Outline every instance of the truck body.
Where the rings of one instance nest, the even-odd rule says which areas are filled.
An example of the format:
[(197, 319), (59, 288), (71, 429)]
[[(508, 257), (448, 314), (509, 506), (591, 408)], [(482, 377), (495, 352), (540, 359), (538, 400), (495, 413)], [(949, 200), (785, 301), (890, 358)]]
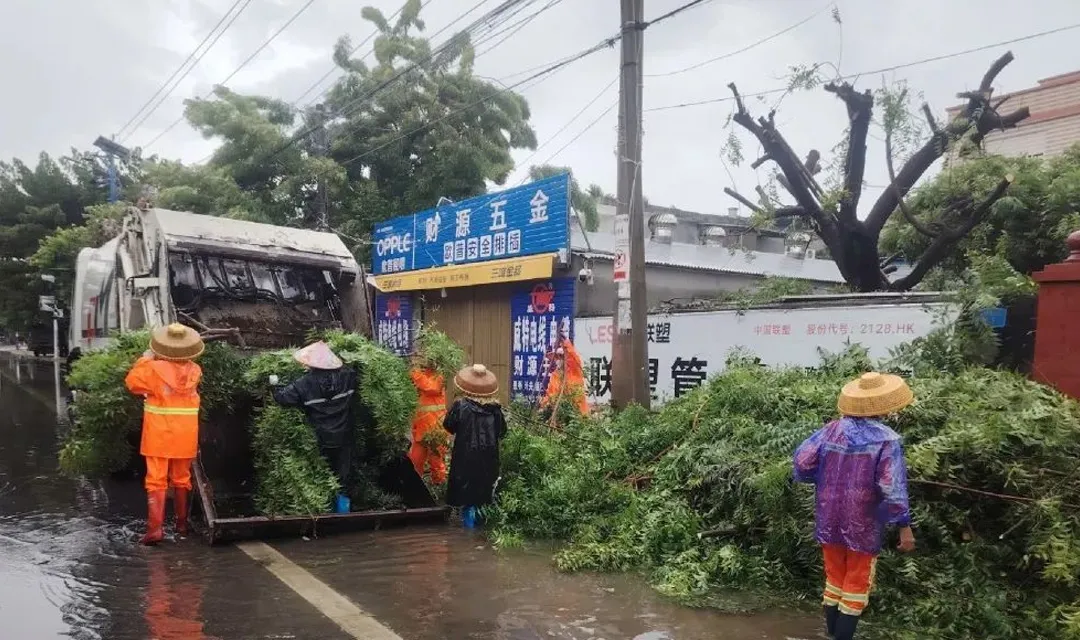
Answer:
[[(178, 322), (198, 330), (206, 340), (227, 340), (249, 349), (273, 349), (301, 345), (312, 330), (339, 328), (370, 335), (367, 293), (359, 265), (341, 239), (334, 234), (155, 208), (132, 208), (125, 214), (120, 235), (100, 247), (83, 249), (78, 256), (68, 337), (73, 359), (86, 352), (106, 346), (114, 334)], [(207, 416), (200, 431), (200, 450), (194, 471), (209, 542), (254, 535), (261, 537), (302, 533), (315, 526), (312, 517), (270, 518), (254, 515), (249, 493), (254, 485), (249, 428), (252, 407), (236, 407), (230, 416)], [(406, 460), (385, 470), (383, 483), (401, 495), (409, 508), (392, 512), (362, 512), (332, 516), (337, 527), (346, 529), (445, 517), (446, 509), (438, 506)]]

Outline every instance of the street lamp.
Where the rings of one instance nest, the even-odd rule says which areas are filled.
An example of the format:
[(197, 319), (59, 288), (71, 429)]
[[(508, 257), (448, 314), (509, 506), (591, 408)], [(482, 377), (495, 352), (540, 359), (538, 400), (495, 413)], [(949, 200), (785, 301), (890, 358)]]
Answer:
[[(54, 362), (59, 362), (59, 329), (58, 320), (63, 317), (63, 310), (57, 304), (55, 295), (41, 295), (39, 298), (39, 310), (51, 313), (52, 317), (53, 333), (53, 358)], [(51, 285), (55, 285), (55, 276), (48, 274), (40, 274), (41, 280)]]

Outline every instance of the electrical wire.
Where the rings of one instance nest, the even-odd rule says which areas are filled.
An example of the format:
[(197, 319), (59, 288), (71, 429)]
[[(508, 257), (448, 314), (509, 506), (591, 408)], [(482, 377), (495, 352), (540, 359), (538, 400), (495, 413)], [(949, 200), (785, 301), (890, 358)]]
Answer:
[[(835, 80), (850, 80), (869, 75), (875, 75), (913, 67), (984, 51), (1007, 45), (1023, 42), (1080, 28), (1080, 23), (1072, 24), (1028, 35), (954, 52), (921, 59), (882, 68), (838, 76)], [(652, 112), (699, 106), (734, 101), (734, 96), (721, 97), (692, 102), (648, 108), (644, 112)], [(752, 93), (742, 94), (742, 98), (767, 96), (788, 92), (789, 88), (783, 87)]]
[(771, 41), (809, 22), (823, 13), (831, 7), (835, 7), (835, 2), (831, 2), (822, 8), (798, 22), (748, 45), (713, 58), (676, 70), (653, 74), (645, 74), (645, 77), (666, 77), (680, 74), (700, 68), (713, 63), (739, 55)]
[(510, 32), (502, 39), (497, 42), (493, 45), (475, 54), (475, 58), (478, 58), (497, 48), (507, 40), (515, 35), (522, 29), (543, 13), (559, 4), (564, 0), (550, 0), (548, 3), (532, 14), (524, 18), (513, 25), (474, 44), (474, 49), (508, 31)]
[[(211, 30), (188, 56), (185, 60), (125, 124), (114, 136), (120, 136), (131, 127), (122, 140), (127, 141), (154, 112), (168, 99), (183, 80), (188, 76), (252, 2), (252, 0), (236, 0)], [(199, 53), (200, 49), (209, 42), (208, 46)], [(239, 5), (239, 11), (233, 12)], [(160, 99), (154, 102), (160, 95)], [(143, 114), (140, 120), (139, 115)]]
[(613, 41), (608, 39), (573, 56), (552, 64), (546, 68), (522, 80), (498, 90), (468, 105), (445, 114), (429, 122), (392, 139), (385, 143), (339, 164), (345, 165), (350, 164), (385, 148), (399, 141), (421, 132), (450, 117), (464, 112), (502, 94), (510, 91), (532, 80), (543, 77), (548, 77), (568, 65), (610, 46)]
[[(249, 64), (309, 8), (314, 4), (315, 0), (308, 0), (280, 27), (250, 55), (222, 81), (216, 84), (223, 87), (234, 77)], [(165, 129), (143, 146), (143, 150), (150, 147), (185, 120), (182, 113), (179, 118), (174, 121)], [(202, 96), (203, 101), (213, 95), (213, 89)], [(251, 0), (246, 0), (249, 4)]]
[[(330, 69), (303, 92), (290, 104), (294, 107), (320, 85), (338, 69), (337, 65), (331, 65)], [(374, 39), (381, 32), (376, 27), (362, 42), (351, 49), (348, 54), (350, 57)], [(392, 22), (399, 16), (406, 5), (402, 4), (397, 11), (388, 18), (386, 22)], [(433, 0), (426, 0), (421, 6), (421, 10), (425, 8)], [(369, 50), (362, 58), (361, 60), (365, 59), (370, 56), (373, 50)], [(326, 93), (321, 92), (312, 102), (313, 102)]]
[(713, 0), (693, 0), (669, 12), (651, 20), (645, 21), (642, 28), (646, 28), (676, 16), (681, 13), (704, 3), (710, 2)]
[(115, 132), (113, 136), (121, 136), (143, 112), (156, 99), (193, 59), (199, 51), (210, 39), (225, 22), (231, 13), (245, 0), (236, 0), (223, 15), (220, 19), (184, 60), (158, 88), (155, 92), (125, 123), (120, 129)]
[[(619, 81), (619, 76), (616, 76), (609, 84), (602, 88), (600, 92), (594, 97), (569, 120), (543, 143), (536, 148), (531, 154), (521, 161), (518, 165), (524, 167), (546, 146), (564, 132), (609, 90), (613, 86)], [(540, 165), (547, 164), (546, 161)], [(555, 155), (562, 151), (561, 149)]]
[[(383, 82), (366, 94), (350, 102), (331, 116), (338, 118), (347, 118), (360, 110), (368, 100), (384, 90), (399, 79), (439, 55), (445, 52), (465, 35), (472, 33), (515, 6), (525, 2), (532, 3), (536, 0), (507, 0), (500, 5), (477, 20), (436, 48), (422, 60), (413, 62)], [(268, 162), (311, 134), (316, 130), (317, 126), (312, 126), (298, 132), (281, 146), (269, 154), (264, 160)], [(442, 29), (439, 33), (444, 31), (484, 4), (488, 0), (482, 0)]]
[[(619, 104), (617, 99), (602, 112), (582, 130), (542, 162), (538, 166), (548, 165), (557, 157), (570, 146), (576, 142), (596, 125)], [(521, 183), (522, 185), (527, 180), (527, 176)]]

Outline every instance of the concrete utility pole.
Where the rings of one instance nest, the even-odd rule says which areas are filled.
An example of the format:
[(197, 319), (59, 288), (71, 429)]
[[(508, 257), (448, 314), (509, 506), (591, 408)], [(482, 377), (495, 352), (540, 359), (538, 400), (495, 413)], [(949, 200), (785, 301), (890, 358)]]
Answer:
[(611, 366), (612, 405), (616, 408), (623, 408), (634, 402), (647, 408), (651, 401), (648, 374), (646, 289), (644, 251), (644, 218), (641, 175), (642, 130), (643, 31), (645, 27), (643, 12), (643, 0), (621, 0), (621, 62), (618, 155), (618, 181), (615, 225), (616, 247), (614, 275), (617, 291)]
[[(319, 157), (326, 157), (329, 152), (329, 141), (325, 125), (326, 121), (325, 107), (322, 103), (315, 105), (313, 117), (315, 127), (312, 133), (312, 146), (315, 154)], [(318, 231), (329, 231), (328, 210), (328, 199), (326, 187), (324, 180), (320, 178), (317, 184), (316, 206)]]

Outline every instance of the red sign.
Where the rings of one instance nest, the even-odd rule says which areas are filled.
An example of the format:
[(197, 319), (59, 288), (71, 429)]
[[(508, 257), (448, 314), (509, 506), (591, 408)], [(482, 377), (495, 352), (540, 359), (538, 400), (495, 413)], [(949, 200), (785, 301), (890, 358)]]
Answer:
[(550, 283), (545, 284), (539, 284), (534, 287), (530, 295), (530, 309), (532, 313), (541, 314), (547, 313), (550, 307), (552, 307), (555, 295), (555, 291), (554, 286)]
[(613, 276), (613, 282), (622, 282), (628, 280), (628, 271), (629, 265), (628, 256), (626, 252), (622, 250), (617, 250), (614, 257)]
[(400, 306), (401, 308), (401, 300), (396, 296), (388, 297), (386, 304), (386, 316), (389, 318), (399, 318), (401, 314)]

